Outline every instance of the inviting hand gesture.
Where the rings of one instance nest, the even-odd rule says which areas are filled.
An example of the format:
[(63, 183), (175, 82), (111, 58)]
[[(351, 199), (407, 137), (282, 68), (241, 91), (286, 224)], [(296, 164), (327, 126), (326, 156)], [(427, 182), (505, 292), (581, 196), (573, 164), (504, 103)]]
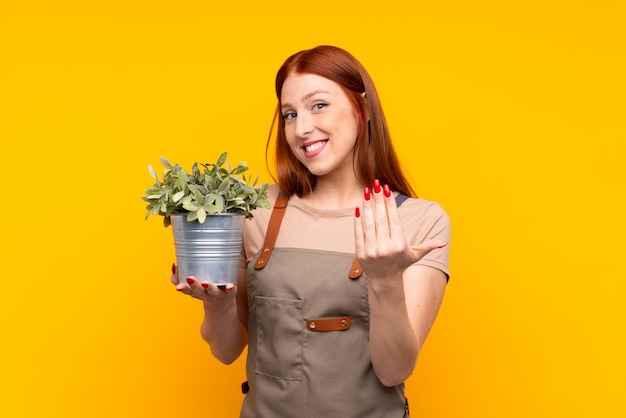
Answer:
[(381, 186), (379, 180), (375, 180), (372, 191), (367, 186), (364, 190), (363, 207), (362, 211), (357, 206), (355, 214), (355, 235), (356, 255), (363, 269), (370, 279), (401, 278), (404, 270), (433, 250), (447, 245), (447, 241), (437, 240), (428, 240), (415, 247), (409, 246), (402, 228), (395, 200), (388, 185)]

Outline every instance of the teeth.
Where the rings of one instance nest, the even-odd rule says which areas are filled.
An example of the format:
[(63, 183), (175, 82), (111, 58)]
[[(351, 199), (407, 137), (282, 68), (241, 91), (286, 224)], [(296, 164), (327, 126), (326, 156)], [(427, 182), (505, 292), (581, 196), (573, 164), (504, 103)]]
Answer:
[(317, 142), (315, 143), (304, 147), (304, 150), (307, 152), (311, 152), (319, 149), (323, 147), (325, 142)]

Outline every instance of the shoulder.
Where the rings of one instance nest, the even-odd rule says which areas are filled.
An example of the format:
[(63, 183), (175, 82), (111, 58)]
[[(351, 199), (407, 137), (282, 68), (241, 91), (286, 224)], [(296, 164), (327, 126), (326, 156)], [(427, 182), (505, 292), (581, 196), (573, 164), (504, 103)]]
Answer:
[(420, 198), (407, 198), (399, 208), (399, 211), (401, 218), (406, 218), (419, 219), (422, 221), (426, 221), (443, 220), (449, 223), (449, 217), (445, 211), (438, 202), (428, 200)]
[(398, 209), (399, 215), (406, 235), (410, 242), (420, 242), (426, 239), (433, 238), (439, 238), (448, 240), (450, 236), (451, 223), (448, 215), (438, 202), (428, 200), (420, 198), (408, 198)]
[(273, 208), (275, 202), (280, 192), (280, 187), (276, 184), (270, 184), (268, 187), (268, 198)]

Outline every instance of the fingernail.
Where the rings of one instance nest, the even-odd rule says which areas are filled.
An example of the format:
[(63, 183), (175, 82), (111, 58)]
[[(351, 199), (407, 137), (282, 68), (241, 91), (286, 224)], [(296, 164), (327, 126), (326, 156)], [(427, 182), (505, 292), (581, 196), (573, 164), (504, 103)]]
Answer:
[(371, 198), (370, 189), (367, 187), (365, 187), (364, 192), (364, 197), (366, 201), (369, 201)]
[(176, 265), (174, 262), (171, 267), (172, 274), (176, 274)]
[(357, 207), (355, 209), (355, 215), (358, 219), (360, 216), (360, 209), (361, 208)]
[(187, 277), (186, 280), (189, 285), (191, 285), (195, 282), (193, 278), (189, 277)]
[(381, 189), (380, 182), (378, 179), (375, 179), (374, 182), (374, 192), (376, 193), (380, 193)]
[(389, 187), (386, 183), (383, 187), (383, 192), (385, 197), (389, 197), (391, 196), (391, 192)]
[(183, 288), (182, 287), (178, 287), (177, 285), (176, 290), (179, 292), (183, 290)]
[(203, 288), (208, 288), (209, 284), (205, 282), (202, 282), (201, 285)]

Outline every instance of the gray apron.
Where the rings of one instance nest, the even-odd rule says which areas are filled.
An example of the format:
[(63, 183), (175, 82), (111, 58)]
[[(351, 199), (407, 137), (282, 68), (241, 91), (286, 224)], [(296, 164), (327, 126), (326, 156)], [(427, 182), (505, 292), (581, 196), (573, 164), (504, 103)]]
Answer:
[[(295, 248), (271, 248), (271, 259), (265, 259), (263, 269), (254, 269), (264, 249), (257, 254), (248, 267), (247, 284), (249, 310), (247, 376), (246, 394), (240, 417), (283, 418), (393, 418), (408, 417), (403, 384), (389, 388), (381, 384), (374, 372), (369, 353), (369, 316), (367, 282), (365, 275), (352, 279), (347, 276), (353, 266), (354, 254)], [(280, 224), (279, 219), (274, 226), (276, 235)]]

